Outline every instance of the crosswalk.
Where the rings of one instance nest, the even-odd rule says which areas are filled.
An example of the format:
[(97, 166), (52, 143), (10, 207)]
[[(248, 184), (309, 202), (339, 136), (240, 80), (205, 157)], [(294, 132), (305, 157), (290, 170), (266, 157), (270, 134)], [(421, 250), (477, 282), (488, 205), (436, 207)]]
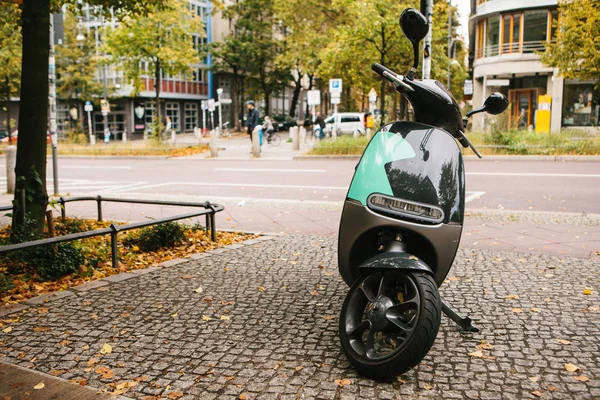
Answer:
[[(115, 192), (125, 191), (129, 189), (134, 189), (139, 186), (143, 186), (149, 183), (144, 181), (134, 182), (121, 182), (105, 180), (87, 179), (67, 179), (61, 178), (59, 181), (59, 190), (60, 194), (75, 194), (79, 195), (98, 194), (109, 194)], [(48, 193), (52, 193), (54, 190), (54, 180), (50, 178), (46, 181)], [(0, 187), (6, 188), (7, 181), (6, 177), (0, 177)]]

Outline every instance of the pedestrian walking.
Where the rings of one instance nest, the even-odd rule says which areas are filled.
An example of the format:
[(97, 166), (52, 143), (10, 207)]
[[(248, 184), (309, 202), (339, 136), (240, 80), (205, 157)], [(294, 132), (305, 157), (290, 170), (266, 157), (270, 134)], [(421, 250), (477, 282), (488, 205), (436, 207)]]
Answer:
[(246, 103), (248, 111), (247, 116), (246, 122), (247, 132), (250, 137), (251, 142), (252, 140), (252, 133), (255, 128), (259, 123), (259, 115), (258, 110), (256, 110), (254, 101), (247, 101)]

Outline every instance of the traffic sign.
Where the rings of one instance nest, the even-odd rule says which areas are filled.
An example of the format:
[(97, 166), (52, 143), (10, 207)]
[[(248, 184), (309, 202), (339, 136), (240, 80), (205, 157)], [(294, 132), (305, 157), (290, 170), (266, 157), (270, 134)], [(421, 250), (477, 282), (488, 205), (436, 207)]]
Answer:
[(84, 108), (85, 112), (89, 112), (93, 111), (93, 105), (91, 101), (86, 101)]
[(210, 112), (214, 112), (216, 108), (215, 100), (213, 99), (208, 99), (208, 111)]
[(224, 105), (232, 104), (232, 99), (231, 99), (224, 98), (220, 100), (220, 102), (223, 106)]
[(310, 90), (308, 91), (307, 92), (307, 102), (309, 106), (321, 105), (321, 97), (320, 90)]
[(466, 80), (464, 81), (463, 94), (466, 95), (472, 95), (473, 93), (473, 81), (471, 80)]
[(336, 105), (341, 103), (341, 98), (339, 97), (331, 97), (330, 101), (332, 105)]
[(342, 91), (342, 79), (330, 79), (329, 84), (329, 92), (332, 93), (341, 93)]
[(202, 110), (206, 110), (208, 109), (208, 105), (206, 100), (202, 100), (201, 103), (201, 108)]
[(376, 102), (377, 98), (377, 93), (374, 88), (371, 88), (371, 89), (368, 94), (369, 102), (374, 103)]
[(103, 114), (104, 115), (110, 112), (110, 106), (109, 102), (105, 99), (101, 99), (101, 110)]

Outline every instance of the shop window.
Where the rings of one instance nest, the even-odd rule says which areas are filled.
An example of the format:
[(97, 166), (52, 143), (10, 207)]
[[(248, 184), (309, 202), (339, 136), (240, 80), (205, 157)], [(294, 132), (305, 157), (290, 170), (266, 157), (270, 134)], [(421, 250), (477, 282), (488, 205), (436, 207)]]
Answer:
[(565, 82), (563, 94), (563, 109), (562, 118), (563, 126), (598, 126), (599, 122), (600, 112), (599, 108), (600, 93), (594, 90), (594, 83), (573, 83)]
[(185, 130), (190, 131), (194, 129), (197, 125), (198, 115), (198, 107), (196, 103), (185, 103)]
[(144, 107), (145, 105), (145, 117), (146, 127), (150, 127), (153, 121), (153, 118), (155, 111), (154, 103), (151, 101), (146, 101)]
[(171, 123), (171, 128), (177, 131), (181, 130), (180, 129), (180, 107), (179, 103), (175, 102), (167, 102), (166, 105), (166, 116), (170, 117)]

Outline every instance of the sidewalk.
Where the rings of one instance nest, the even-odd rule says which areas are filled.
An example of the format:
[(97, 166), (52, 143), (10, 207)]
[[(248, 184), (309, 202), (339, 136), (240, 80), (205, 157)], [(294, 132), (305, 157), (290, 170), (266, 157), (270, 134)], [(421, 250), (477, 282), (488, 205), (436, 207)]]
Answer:
[[(392, 383), (378, 383), (358, 376), (341, 352), (337, 335), (339, 310), (348, 288), (337, 273), (336, 240), (330, 237), (286, 236), (264, 238), (197, 256), (121, 280), (96, 289), (74, 290), (66, 297), (35, 305), (10, 317), (0, 331), (0, 358), (10, 363), (109, 392), (117, 392), (132, 398), (231, 399), (397, 399), (404, 398), (473, 399), (573, 398), (591, 399), (600, 397), (600, 366), (594, 356), (600, 352), (600, 317), (596, 261), (573, 258), (487, 250), (460, 250), (454, 267), (441, 290), (442, 298), (462, 314), (472, 316), (481, 333), (462, 333), (444, 317), (435, 344), (421, 364)], [(9, 381), (0, 380), (0, 394), (4, 394)], [(576, 365), (577, 373), (565, 370), (565, 363)], [(488, 346), (477, 354), (476, 350), (483, 340)], [(592, 288), (592, 295), (584, 295), (585, 287)], [(70, 398), (71, 391), (64, 391), (62, 398)], [(100, 351), (107, 343), (111, 351)]]

